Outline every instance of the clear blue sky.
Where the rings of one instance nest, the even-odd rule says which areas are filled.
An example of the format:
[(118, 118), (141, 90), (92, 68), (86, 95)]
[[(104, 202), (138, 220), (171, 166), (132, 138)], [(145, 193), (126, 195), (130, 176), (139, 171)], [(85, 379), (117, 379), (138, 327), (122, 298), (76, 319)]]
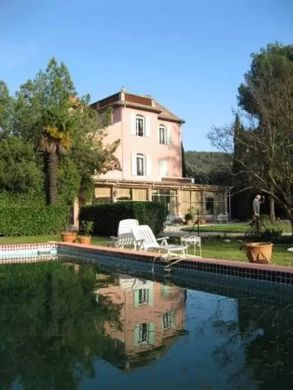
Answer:
[(90, 93), (92, 101), (100, 99), (116, 92), (124, 86), (128, 91), (139, 94), (150, 94), (186, 122), (183, 128), (184, 150), (213, 150), (206, 136), (211, 127), (229, 124), (232, 119), (232, 110), (237, 108), (237, 89), (250, 65), (250, 55), (273, 41), (291, 45), (293, 36), (293, 0), (146, 0), (0, 0), (0, 79), (4, 80), (13, 94), (23, 82), (35, 77), (38, 70), (45, 68), (49, 59), (53, 56), (67, 64), (79, 95)]

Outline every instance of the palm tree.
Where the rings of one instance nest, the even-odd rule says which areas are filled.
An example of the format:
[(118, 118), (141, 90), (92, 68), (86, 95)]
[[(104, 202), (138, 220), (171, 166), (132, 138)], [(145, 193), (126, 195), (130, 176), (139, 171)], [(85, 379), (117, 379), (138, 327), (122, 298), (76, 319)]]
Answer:
[(40, 151), (44, 153), (45, 155), (47, 166), (47, 174), (48, 196), (48, 204), (55, 205), (57, 201), (57, 176), (59, 161), (60, 156), (66, 153), (70, 148), (72, 143), (68, 128), (59, 129), (57, 126), (48, 125), (43, 127), (43, 132), (40, 139), (39, 144)]

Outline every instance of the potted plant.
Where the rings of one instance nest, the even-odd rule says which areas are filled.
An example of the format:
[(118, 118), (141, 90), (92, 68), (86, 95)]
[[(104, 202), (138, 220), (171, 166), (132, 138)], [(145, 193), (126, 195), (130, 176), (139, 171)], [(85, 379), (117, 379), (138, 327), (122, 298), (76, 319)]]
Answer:
[(260, 229), (256, 224), (250, 225), (250, 228), (246, 234), (250, 242), (247, 242), (244, 247), (246, 252), (246, 255), (249, 261), (249, 262), (266, 264), (270, 263), (272, 255), (273, 242), (280, 238), (282, 234), (282, 230), (280, 228), (275, 222), (273, 224), (267, 217), (263, 216), (260, 220)]
[(79, 238), (79, 242), (84, 245), (90, 245), (91, 241), (91, 234), (93, 230), (93, 225), (94, 225), (93, 221), (87, 221), (83, 220), (82, 222), (81, 220), (81, 226)]
[(247, 257), (249, 262), (254, 263), (258, 263), (267, 264), (271, 262), (273, 244), (269, 242), (254, 242), (250, 243), (246, 243), (245, 245), (246, 255)]
[(186, 215), (185, 213), (185, 220), (187, 225), (191, 225), (193, 220), (193, 215), (191, 213), (187, 213)]
[(61, 233), (61, 238), (63, 242), (75, 242), (77, 237), (77, 232), (76, 228), (72, 225), (69, 224), (67, 220), (66, 221), (65, 225), (66, 227)]

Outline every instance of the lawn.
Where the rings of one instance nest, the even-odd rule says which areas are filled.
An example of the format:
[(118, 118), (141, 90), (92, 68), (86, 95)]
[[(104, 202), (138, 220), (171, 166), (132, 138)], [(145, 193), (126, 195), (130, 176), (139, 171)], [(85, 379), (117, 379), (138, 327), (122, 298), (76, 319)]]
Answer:
[[(61, 237), (58, 233), (57, 235), (53, 235), (31, 236), (9, 237), (0, 237), (0, 245), (5, 244), (12, 244), (41, 243), (51, 241), (61, 241)], [(92, 243), (97, 245), (101, 245), (106, 244), (106, 243), (110, 239), (106, 237), (94, 236), (92, 240)]]
[[(202, 253), (203, 257), (210, 258), (219, 259), (234, 260), (247, 262), (245, 251), (242, 247), (242, 240), (233, 239), (207, 238), (202, 238)], [(271, 262), (276, 265), (293, 266), (293, 253), (286, 250), (291, 246), (288, 244), (274, 244), (272, 258)]]
[[(249, 232), (251, 228), (250, 227), (249, 222), (245, 222), (241, 223), (232, 223), (216, 224), (212, 224), (200, 225), (199, 228), (199, 232), (202, 233), (206, 232), (219, 233), (240, 233), (244, 234)], [(281, 220), (283, 221), (277, 221), (274, 225), (276, 229), (280, 229), (284, 233), (291, 233), (291, 226), (289, 222), (290, 221)], [(194, 227), (193, 227), (185, 227), (181, 230), (188, 231), (192, 230), (197, 231), (198, 228), (196, 224)]]
[[(208, 258), (232, 260), (247, 262), (245, 251), (241, 249), (242, 241), (236, 238), (230, 239), (202, 237), (202, 256)], [(293, 266), (293, 253), (287, 252), (288, 247), (293, 246), (293, 242), (291, 245), (287, 243), (288, 244), (274, 244), (273, 250), (272, 263), (278, 265)], [(44, 236), (11, 237), (0, 237), (0, 244), (35, 243), (53, 241), (60, 241), (60, 235), (48, 235)], [(92, 243), (95, 245), (106, 245), (109, 241), (109, 237), (93, 236)], [(189, 253), (193, 254), (192, 248), (190, 248)]]

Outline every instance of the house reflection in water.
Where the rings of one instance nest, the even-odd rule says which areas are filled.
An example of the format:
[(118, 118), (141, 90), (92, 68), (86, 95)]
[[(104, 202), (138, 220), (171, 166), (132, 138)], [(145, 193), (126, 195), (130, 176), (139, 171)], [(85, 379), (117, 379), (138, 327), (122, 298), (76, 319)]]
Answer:
[(186, 290), (177, 287), (126, 276), (120, 276), (117, 284), (108, 285), (107, 287), (99, 288), (97, 292), (97, 299), (101, 296), (110, 297), (113, 304), (121, 304), (120, 319), (121, 326), (117, 329), (112, 323), (105, 323), (105, 330), (107, 334), (112, 340), (112, 347), (116, 350), (113, 355), (113, 349), (109, 355), (104, 357), (119, 368), (129, 369), (147, 364), (151, 360), (159, 358), (175, 341), (178, 336), (184, 331), (184, 319)]

